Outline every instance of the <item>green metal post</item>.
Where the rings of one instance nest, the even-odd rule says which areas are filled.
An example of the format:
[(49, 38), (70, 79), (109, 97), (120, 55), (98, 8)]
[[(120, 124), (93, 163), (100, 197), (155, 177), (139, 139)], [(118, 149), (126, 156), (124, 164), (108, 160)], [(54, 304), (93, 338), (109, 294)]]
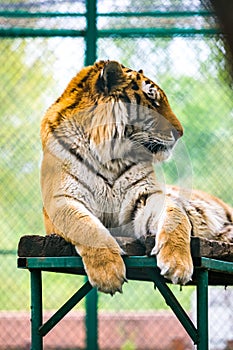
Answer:
[[(96, 61), (97, 55), (97, 0), (86, 0), (86, 34), (85, 38), (86, 42), (85, 65), (92, 65)], [(98, 316), (97, 312), (98, 300), (97, 291), (95, 287), (91, 292), (87, 294), (86, 299), (86, 350), (98, 350)]]
[(96, 288), (94, 288), (87, 294), (86, 299), (86, 350), (98, 350), (98, 314), (97, 309), (98, 297)]
[(41, 270), (36, 269), (32, 269), (31, 271), (30, 269), (31, 281), (31, 350), (42, 350), (43, 348), (43, 339), (39, 332), (39, 327), (41, 326), (42, 322), (42, 287)]
[(208, 271), (206, 268), (205, 270), (201, 269), (197, 271), (197, 325), (198, 335), (197, 350), (208, 350), (208, 295)]
[(91, 65), (96, 61), (97, 53), (97, 7), (96, 0), (86, 0), (86, 34), (85, 38), (86, 42), (85, 63), (85, 65)]

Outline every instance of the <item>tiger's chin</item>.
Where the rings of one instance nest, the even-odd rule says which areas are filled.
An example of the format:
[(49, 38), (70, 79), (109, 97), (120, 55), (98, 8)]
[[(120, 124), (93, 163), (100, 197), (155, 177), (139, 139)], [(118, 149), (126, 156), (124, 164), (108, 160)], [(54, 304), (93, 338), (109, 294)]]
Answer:
[(163, 162), (170, 159), (172, 155), (172, 152), (173, 148), (169, 148), (165, 149), (161, 150), (163, 151), (158, 151), (155, 153), (153, 153), (152, 159), (152, 163), (158, 163)]

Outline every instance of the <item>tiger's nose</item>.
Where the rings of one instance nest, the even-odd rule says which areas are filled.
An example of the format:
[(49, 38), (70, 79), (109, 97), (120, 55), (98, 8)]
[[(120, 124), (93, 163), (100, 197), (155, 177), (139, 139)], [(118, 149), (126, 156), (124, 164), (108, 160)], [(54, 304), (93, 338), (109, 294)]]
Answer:
[(172, 132), (175, 139), (176, 140), (177, 140), (182, 137), (183, 133), (183, 129), (176, 130), (178, 129), (173, 128)]

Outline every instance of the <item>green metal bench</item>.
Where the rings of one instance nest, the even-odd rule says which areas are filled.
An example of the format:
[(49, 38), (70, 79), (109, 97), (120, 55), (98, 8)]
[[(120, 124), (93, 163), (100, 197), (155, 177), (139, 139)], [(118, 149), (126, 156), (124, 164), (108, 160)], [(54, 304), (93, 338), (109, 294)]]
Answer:
[[(194, 258), (194, 272), (192, 284), (196, 286), (197, 300), (197, 326), (195, 326), (175, 297), (168, 286), (166, 280), (161, 276), (156, 264), (156, 258), (144, 256), (128, 256), (124, 258), (127, 270), (127, 279), (133, 280), (153, 282), (189, 335), (192, 340), (197, 346), (197, 350), (208, 350), (208, 286), (212, 284), (223, 285), (233, 285), (233, 262), (219, 260), (203, 257)], [(81, 257), (70, 256), (72, 257), (65, 256), (61, 257), (18, 257), (18, 268), (27, 269), (30, 271), (31, 279), (31, 350), (43, 350), (43, 337), (82, 299), (93, 289), (88, 280), (83, 285), (48, 321), (43, 324), (42, 295), (42, 272), (47, 271), (72, 274), (85, 275)], [(92, 325), (92, 331), (87, 338), (87, 349), (94, 350), (98, 348), (97, 329), (93, 329), (93, 322)], [(86, 312), (97, 312), (91, 306)]]

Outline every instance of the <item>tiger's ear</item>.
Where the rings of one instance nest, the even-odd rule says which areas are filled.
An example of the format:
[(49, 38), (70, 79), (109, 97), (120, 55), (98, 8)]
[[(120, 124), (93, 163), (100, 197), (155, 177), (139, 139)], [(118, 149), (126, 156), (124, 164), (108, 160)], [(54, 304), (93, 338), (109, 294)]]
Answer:
[(107, 94), (111, 92), (124, 81), (124, 74), (121, 65), (116, 61), (108, 61), (102, 70), (100, 75), (102, 82), (104, 90)]

